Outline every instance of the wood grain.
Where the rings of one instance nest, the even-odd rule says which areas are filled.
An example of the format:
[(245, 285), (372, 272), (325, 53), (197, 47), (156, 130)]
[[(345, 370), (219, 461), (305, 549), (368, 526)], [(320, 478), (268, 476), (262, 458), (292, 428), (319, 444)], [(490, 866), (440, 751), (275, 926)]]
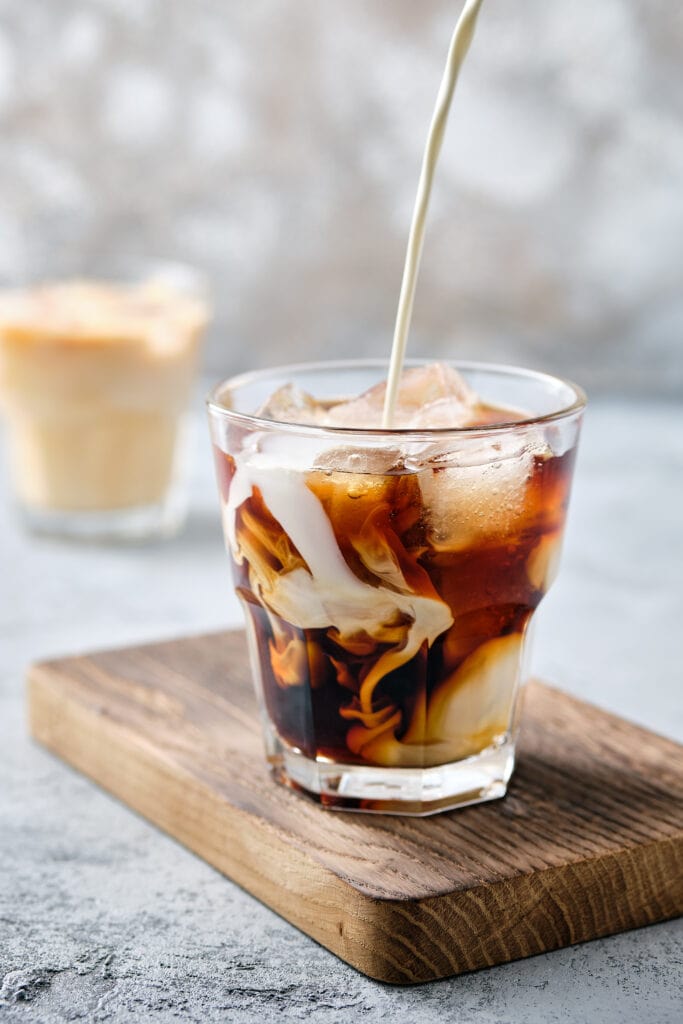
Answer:
[(538, 682), (527, 687), (518, 765), (506, 799), (428, 818), (353, 815), (328, 811), (271, 781), (264, 759), (242, 633), (205, 636), (40, 663), (29, 671), (30, 727), (35, 738), (209, 862), (354, 967), (376, 979), (396, 983), (421, 982), (515, 959), (683, 914), (683, 748)]

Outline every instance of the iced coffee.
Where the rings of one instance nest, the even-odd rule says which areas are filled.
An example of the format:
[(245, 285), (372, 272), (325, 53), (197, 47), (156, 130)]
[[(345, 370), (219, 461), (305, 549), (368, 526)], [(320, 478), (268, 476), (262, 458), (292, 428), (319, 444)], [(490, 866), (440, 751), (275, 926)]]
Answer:
[(265, 715), (268, 753), (278, 777), (332, 806), (423, 813), (502, 795), (512, 768), (518, 691), (526, 672), (528, 623), (556, 573), (583, 401), (577, 388), (545, 376), (482, 366), (468, 370), (440, 364), (405, 369), (400, 379), (393, 429), (381, 428), (387, 367), (364, 367), (365, 377), (379, 381), (359, 396), (340, 398), (338, 388), (359, 381), (362, 367), (308, 368), (303, 386), (296, 373), (256, 408), (248, 402), (267, 386), (268, 373), (217, 388), (210, 409), (226, 539), (236, 587), (247, 616), (253, 666)]
[(10, 459), (17, 498), (30, 524), (50, 531), (90, 535), (133, 535), (168, 531), (178, 524), (182, 504), (178, 481), (185, 413), (195, 379), (198, 348), (208, 315), (204, 301), (159, 280), (130, 285), (83, 281), (56, 283), (0, 294), (0, 405), (7, 421)]

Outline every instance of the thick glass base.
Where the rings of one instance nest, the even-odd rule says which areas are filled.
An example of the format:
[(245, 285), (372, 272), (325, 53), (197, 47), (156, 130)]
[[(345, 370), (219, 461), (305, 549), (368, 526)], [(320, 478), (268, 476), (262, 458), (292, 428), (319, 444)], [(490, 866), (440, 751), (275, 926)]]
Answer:
[(162, 501), (148, 505), (101, 511), (79, 511), (40, 509), (27, 506), (21, 506), (21, 515), (27, 528), (36, 534), (85, 541), (118, 541), (127, 542), (144, 540), (157, 537), (163, 538), (173, 536), (182, 527), (186, 513), (186, 502), (176, 493), (171, 493)]
[(369, 767), (312, 760), (296, 750), (288, 747), (277, 737), (270, 734), (268, 756), (274, 778), (280, 783), (305, 794), (327, 808), (375, 813), (425, 816), (503, 797), (514, 766), (514, 742), (508, 738), (476, 755), (454, 763), (427, 768), (397, 768)]

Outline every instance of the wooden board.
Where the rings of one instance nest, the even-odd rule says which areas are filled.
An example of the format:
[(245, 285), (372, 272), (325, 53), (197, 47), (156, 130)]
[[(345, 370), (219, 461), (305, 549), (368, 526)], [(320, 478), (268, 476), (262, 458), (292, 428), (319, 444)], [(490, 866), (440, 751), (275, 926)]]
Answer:
[(527, 687), (518, 767), (506, 799), (424, 819), (358, 815), (328, 811), (271, 781), (264, 760), (242, 633), (204, 636), (41, 663), (29, 670), (30, 730), (40, 742), (107, 789), (354, 967), (376, 979), (397, 983), (421, 982), (515, 959), (676, 916), (683, 912), (682, 747), (541, 684)]

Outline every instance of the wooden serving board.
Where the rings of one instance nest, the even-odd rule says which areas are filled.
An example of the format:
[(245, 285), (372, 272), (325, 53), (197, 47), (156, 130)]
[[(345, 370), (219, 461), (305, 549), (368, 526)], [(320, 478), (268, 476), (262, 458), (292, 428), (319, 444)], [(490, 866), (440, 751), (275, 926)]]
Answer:
[(506, 799), (428, 818), (369, 816), (329, 811), (272, 781), (265, 764), (242, 633), (217, 634), (45, 662), (32, 667), (29, 674), (30, 725), (35, 738), (209, 862), (341, 958), (373, 978), (396, 983), (420, 982), (493, 965), (683, 914), (683, 748), (538, 682), (527, 687), (518, 766)]

